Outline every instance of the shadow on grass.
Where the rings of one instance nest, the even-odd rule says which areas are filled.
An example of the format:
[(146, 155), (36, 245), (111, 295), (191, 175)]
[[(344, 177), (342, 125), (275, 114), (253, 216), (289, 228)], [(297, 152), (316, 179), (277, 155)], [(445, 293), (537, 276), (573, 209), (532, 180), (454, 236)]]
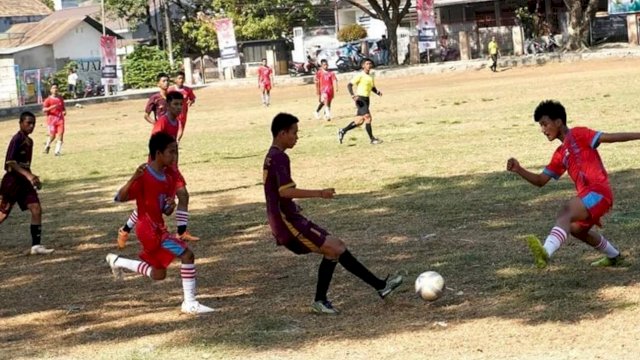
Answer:
[[(200, 300), (219, 309), (214, 315), (198, 318), (177, 316), (182, 294), (177, 265), (172, 266), (167, 281), (156, 283), (131, 274), (121, 283), (113, 283), (103, 256), (114, 249), (115, 232), (133, 206), (110, 206), (113, 191), (123, 180), (108, 177), (48, 184), (44, 205), (46, 222), (44, 239), (58, 250), (49, 257), (28, 257), (19, 254), (28, 242), (28, 218), (16, 211), (2, 227), (0, 258), (0, 287), (2, 292), (0, 315), (0, 343), (15, 356), (42, 356), (44, 349), (25, 345), (32, 338), (54, 344), (56, 352), (81, 344), (122, 341), (150, 335), (186, 331), (193, 346), (230, 346), (242, 349), (294, 349), (326, 339), (367, 339), (429, 327), (436, 321), (447, 321), (451, 325), (487, 318), (513, 319), (526, 323), (564, 322), (571, 323), (602, 317), (614, 310), (637, 305), (622, 297), (604, 297), (602, 292), (635, 283), (638, 223), (632, 200), (639, 196), (636, 183), (640, 170), (612, 173), (611, 178), (618, 199), (608, 223), (607, 234), (622, 249), (632, 265), (624, 269), (591, 269), (588, 263), (599, 255), (583, 243), (572, 242), (560, 250), (548, 270), (535, 270), (522, 237), (530, 232), (545, 237), (561, 204), (575, 192), (568, 180), (550, 184), (540, 191), (510, 174), (498, 173), (440, 178), (406, 177), (377, 192), (341, 195), (333, 201), (300, 201), (306, 215), (346, 241), (353, 254), (380, 276), (399, 271), (407, 274), (405, 285), (387, 301), (381, 301), (373, 291), (338, 266), (329, 296), (344, 313), (332, 318), (310, 315), (319, 256), (296, 256), (274, 245), (266, 221), (264, 203), (248, 203), (208, 208), (191, 214), (190, 229), (204, 239), (192, 245), (197, 258)], [(426, 303), (416, 298), (412, 291), (414, 278), (425, 270), (436, 270), (445, 277), (449, 291), (436, 302)], [(132, 243), (121, 254), (135, 259), (138, 246)], [(235, 189), (212, 190), (212, 194)]]

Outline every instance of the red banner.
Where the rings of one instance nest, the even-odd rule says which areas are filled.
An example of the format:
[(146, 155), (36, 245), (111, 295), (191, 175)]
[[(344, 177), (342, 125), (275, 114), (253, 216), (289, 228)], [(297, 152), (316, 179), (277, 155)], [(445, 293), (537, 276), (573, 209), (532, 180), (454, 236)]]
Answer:
[(100, 41), (102, 56), (102, 77), (101, 75), (103, 85), (118, 85), (117, 70), (116, 41), (116, 37), (112, 36), (102, 35)]

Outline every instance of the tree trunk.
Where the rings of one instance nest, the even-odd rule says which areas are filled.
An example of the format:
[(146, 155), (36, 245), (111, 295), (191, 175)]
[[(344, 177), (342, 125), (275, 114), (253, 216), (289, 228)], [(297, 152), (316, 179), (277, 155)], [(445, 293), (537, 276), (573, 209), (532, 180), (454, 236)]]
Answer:
[(398, 65), (398, 58), (397, 35), (397, 29), (399, 24), (392, 20), (390, 21), (385, 21), (385, 25), (387, 29), (387, 33), (389, 42), (389, 65)]
[(582, 0), (565, 0), (565, 4), (568, 8), (570, 17), (568, 31), (569, 39), (565, 45), (565, 49), (570, 50), (577, 50), (583, 48), (583, 43), (589, 28), (590, 19), (594, 16), (597, 10), (598, 0), (589, 0), (585, 10), (583, 9)]

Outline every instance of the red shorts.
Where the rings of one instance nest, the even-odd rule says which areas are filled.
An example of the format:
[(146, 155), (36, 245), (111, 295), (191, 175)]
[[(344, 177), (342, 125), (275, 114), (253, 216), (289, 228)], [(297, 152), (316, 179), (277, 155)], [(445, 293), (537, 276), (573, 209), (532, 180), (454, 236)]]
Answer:
[(587, 227), (589, 228), (595, 225), (602, 227), (600, 220), (611, 208), (613, 203), (612, 199), (609, 197), (594, 191), (590, 191), (585, 195), (580, 197), (583, 203), (587, 209), (590, 215), (588, 219), (576, 222), (582, 227)]
[(295, 234), (292, 232), (289, 240), (281, 244), (294, 253), (299, 255), (314, 252), (319, 252), (319, 248), (325, 243), (328, 232), (313, 222), (309, 221), (307, 226), (302, 227), (301, 225), (299, 228), (294, 225), (289, 229), (295, 230)]
[(140, 259), (146, 262), (155, 268), (161, 268), (166, 269), (175, 258), (181, 256), (188, 248), (186, 243), (168, 232), (164, 226), (159, 227), (146, 221), (140, 221), (136, 226), (136, 234), (142, 246), (142, 250), (139, 254)]
[(173, 165), (168, 167), (165, 169), (165, 173), (175, 180), (176, 185), (175, 189), (177, 190), (186, 187), (186, 181), (179, 170), (177, 164), (173, 164)]
[(13, 206), (17, 202), (21, 210), (23, 211), (27, 210), (29, 204), (40, 203), (37, 192), (29, 181), (20, 175), (12, 173), (6, 173), (2, 179), (0, 186), (0, 211), (8, 216)]
[(53, 121), (55, 122), (51, 122), (48, 126), (48, 131), (50, 136), (61, 135), (63, 135), (65, 129), (64, 125), (64, 121)]
[(333, 98), (334, 98), (334, 92), (332, 91), (322, 91), (320, 97), (320, 101), (323, 102), (331, 103)]
[(261, 86), (260, 87), (262, 91), (270, 91), (272, 87), (271, 83), (263, 83), (259, 85)]

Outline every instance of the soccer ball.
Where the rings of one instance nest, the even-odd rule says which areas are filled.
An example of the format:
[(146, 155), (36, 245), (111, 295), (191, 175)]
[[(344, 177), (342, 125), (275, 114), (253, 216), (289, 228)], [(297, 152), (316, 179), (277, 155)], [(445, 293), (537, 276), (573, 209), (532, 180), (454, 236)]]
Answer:
[(441, 275), (434, 271), (426, 271), (418, 276), (415, 282), (415, 290), (418, 295), (423, 299), (427, 301), (433, 301), (438, 299), (442, 294), (444, 289), (445, 281)]

